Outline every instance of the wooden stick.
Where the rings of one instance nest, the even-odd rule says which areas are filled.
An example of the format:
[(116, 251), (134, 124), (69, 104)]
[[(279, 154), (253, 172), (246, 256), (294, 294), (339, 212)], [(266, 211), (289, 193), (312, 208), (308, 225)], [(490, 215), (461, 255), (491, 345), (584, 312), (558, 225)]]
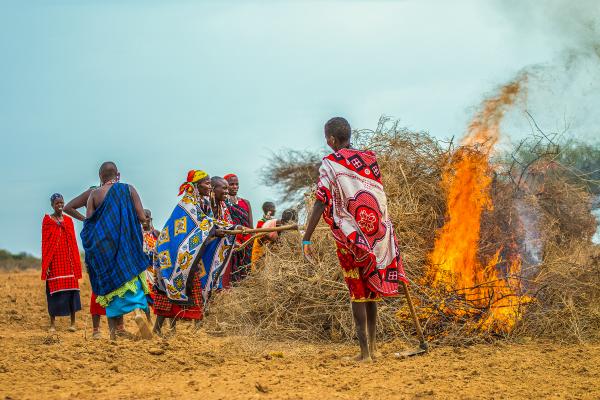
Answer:
[(410, 311), (417, 333), (420, 342), (421, 348), (426, 349), (427, 347), (426, 341), (421, 327), (415, 311), (411, 296), (408, 289), (407, 282), (401, 281), (406, 297), (407, 301)]
[(231, 235), (244, 234), (264, 233), (277, 232), (289, 230), (297, 230), (300, 228), (296, 223), (292, 225), (288, 225), (270, 228), (246, 228), (230, 230), (218, 229), (215, 231), (219, 234)]
[[(262, 233), (281, 232), (279, 231), (295, 230), (300, 231), (305, 229), (305, 226), (299, 226), (295, 224), (291, 224), (293, 225), (288, 225), (270, 228), (247, 228), (231, 230), (219, 229), (215, 230), (219, 234), (230, 235), (245, 234)], [(331, 229), (327, 226), (319, 226), (314, 229), (317, 231)]]
[(268, 234), (266, 232), (264, 233), (259, 233), (252, 236), (247, 240), (238, 246), (235, 250), (236, 251), (240, 251), (242, 250), (250, 244), (254, 242), (255, 238), (256, 239), (264, 236)]

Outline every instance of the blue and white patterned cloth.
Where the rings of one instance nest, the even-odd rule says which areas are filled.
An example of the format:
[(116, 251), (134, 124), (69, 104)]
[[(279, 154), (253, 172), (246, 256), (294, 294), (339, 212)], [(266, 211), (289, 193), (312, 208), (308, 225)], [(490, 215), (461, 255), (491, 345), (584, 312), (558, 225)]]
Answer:
[(194, 273), (197, 269), (201, 279), (204, 299), (206, 301), (213, 287), (219, 283), (224, 265), (234, 240), (234, 236), (227, 236), (223, 238), (214, 238), (213, 233), (215, 228), (224, 226), (217, 225), (217, 221), (206, 213), (206, 207), (202, 207), (204, 199), (198, 201), (194, 195), (186, 192), (175, 208), (161, 232), (157, 245), (157, 255), (155, 264), (157, 280), (156, 285), (175, 304), (187, 304), (190, 300), (189, 294), (192, 288)]

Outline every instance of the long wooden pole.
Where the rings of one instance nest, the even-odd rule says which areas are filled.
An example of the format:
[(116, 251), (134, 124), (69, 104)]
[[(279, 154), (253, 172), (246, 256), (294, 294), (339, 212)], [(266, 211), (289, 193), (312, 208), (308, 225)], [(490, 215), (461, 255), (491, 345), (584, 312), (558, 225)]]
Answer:
[(402, 281), (401, 280), (409, 308), (417, 333), (420, 342), (420, 346), (422, 350), (427, 350), (428, 346), (425, 339), (423, 332), (418, 319), (416, 313), (412, 299), (406, 282)]
[(232, 230), (218, 229), (215, 231), (219, 234), (233, 235), (242, 234), (267, 233), (273, 232), (277, 232), (289, 230), (297, 230), (300, 228), (296, 223), (291, 225), (286, 225), (277, 227), (269, 228), (254, 228), (234, 229)]

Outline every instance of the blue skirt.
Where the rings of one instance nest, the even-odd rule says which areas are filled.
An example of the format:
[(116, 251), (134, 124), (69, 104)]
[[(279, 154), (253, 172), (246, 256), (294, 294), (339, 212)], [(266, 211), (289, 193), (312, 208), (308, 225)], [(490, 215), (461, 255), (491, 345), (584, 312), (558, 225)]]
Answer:
[(69, 290), (57, 292), (53, 294), (50, 294), (47, 282), (46, 285), (46, 295), (49, 315), (54, 317), (61, 316), (70, 316), (71, 314), (81, 310), (80, 294), (79, 290)]
[(131, 312), (136, 309), (140, 309), (144, 310), (148, 309), (147, 297), (138, 278), (136, 281), (136, 292), (134, 293), (129, 290), (125, 293), (123, 297), (115, 296), (108, 304), (106, 308), (106, 316), (109, 318), (115, 318)]

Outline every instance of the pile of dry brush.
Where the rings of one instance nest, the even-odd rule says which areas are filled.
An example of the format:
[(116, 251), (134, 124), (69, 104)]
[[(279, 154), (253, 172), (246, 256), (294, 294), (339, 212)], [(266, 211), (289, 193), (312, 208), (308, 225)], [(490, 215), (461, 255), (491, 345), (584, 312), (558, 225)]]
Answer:
[[(517, 152), (494, 160), (492, 194), (494, 209), (483, 214), (479, 252), (485, 260), (501, 246), (514, 247), (516, 242), (523, 257), (523, 272), (519, 278), (527, 295), (535, 299), (525, 307), (522, 319), (508, 336), (550, 337), (567, 341), (600, 339), (600, 257), (597, 247), (590, 241), (597, 225), (591, 210), (591, 199), (587, 188), (566, 174), (554, 153), (540, 152), (536, 142), (537, 157), (524, 164)], [(341, 341), (354, 339), (354, 333), (347, 292), (335, 253), (333, 241), (325, 228), (315, 234), (316, 267), (303, 261), (300, 251), (300, 238), (297, 232), (284, 233), (278, 244), (271, 247), (254, 272), (235, 289), (215, 295), (207, 323), (210, 330), (268, 338)], [(452, 143), (441, 142), (425, 133), (411, 132), (386, 119), (381, 119), (376, 131), (355, 131), (353, 142), (354, 147), (374, 150), (378, 155), (388, 199), (388, 209), (393, 221), (412, 291), (419, 308), (421, 321), (430, 340), (439, 343), (462, 345), (498, 338), (498, 333), (481, 331), (473, 317), (451, 317), (439, 306), (452, 307), (455, 300), (450, 294), (437, 292), (426, 285), (424, 279), (437, 228), (443, 225), (446, 203), (441, 176), (455, 149)], [(319, 158), (310, 153), (293, 153), (291, 159), (280, 153), (265, 173), (265, 180), (282, 184), (281, 188), (288, 200), (310, 187), (316, 178)], [(387, 339), (400, 337), (415, 339), (404, 298), (383, 301), (380, 307), (380, 336)], [(525, 232), (531, 222), (540, 236), (533, 239)], [(521, 144), (519, 154), (523, 154), (525, 145)], [(308, 195), (304, 203), (311, 204)]]

